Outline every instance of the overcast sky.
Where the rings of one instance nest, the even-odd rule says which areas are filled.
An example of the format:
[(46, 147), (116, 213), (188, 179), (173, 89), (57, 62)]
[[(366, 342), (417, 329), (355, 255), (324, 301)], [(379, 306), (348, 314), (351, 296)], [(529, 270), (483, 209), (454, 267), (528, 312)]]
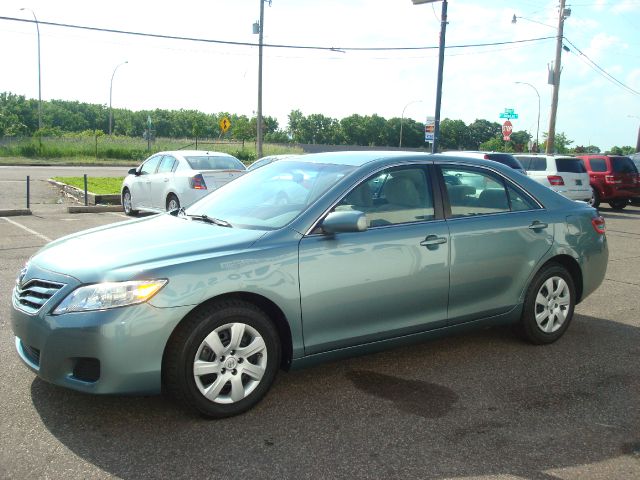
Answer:
[[(258, 48), (158, 39), (77, 30), (41, 25), (42, 98), (108, 104), (110, 80), (115, 66), (126, 60), (113, 78), (113, 106), (132, 109), (197, 109), (211, 114), (224, 111), (252, 116), (257, 108)], [(353, 52), (265, 48), (263, 78), (263, 112), (286, 126), (288, 113), (295, 108), (306, 114), (319, 113), (339, 119), (352, 114), (400, 117), (406, 105), (405, 116), (421, 121), (434, 113), (437, 69), (437, 50)], [(513, 82), (529, 82), (541, 95), (540, 137), (547, 129), (552, 89), (547, 83), (547, 66), (554, 59), (555, 39), (527, 43), (446, 50), (441, 118), (462, 119), (467, 124), (479, 118), (497, 121), (504, 108), (512, 108), (520, 115), (513, 128), (536, 134), (537, 97), (533, 88)], [(438, 46), (440, 3), (414, 6), (410, 0), (274, 0), (271, 6), (265, 5), (265, 43), (331, 47), (405, 47)], [(258, 35), (252, 34), (252, 24), (258, 20), (260, 0), (201, 0), (161, 1), (1, 0), (0, 17), (32, 18), (31, 13), (20, 8), (31, 8), (42, 21), (178, 36), (257, 43)], [(635, 145), (640, 119), (640, 96), (614, 84), (569, 45), (571, 51), (563, 53), (557, 132), (563, 132), (578, 145), (594, 144), (605, 150), (615, 145)], [(565, 25), (565, 37), (608, 74), (640, 93), (640, 0), (577, 0)], [(450, 0), (447, 46), (521, 40), (556, 36), (557, 0), (487, 1)], [(0, 90), (38, 98), (36, 25), (0, 20), (1, 69)], [(527, 18), (510, 23), (514, 14)]]

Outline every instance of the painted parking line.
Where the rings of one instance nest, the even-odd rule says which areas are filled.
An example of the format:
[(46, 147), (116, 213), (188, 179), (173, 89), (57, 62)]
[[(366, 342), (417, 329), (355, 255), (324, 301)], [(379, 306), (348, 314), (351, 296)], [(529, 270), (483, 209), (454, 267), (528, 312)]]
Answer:
[(113, 212), (104, 212), (106, 213), (123, 218), (128, 218), (125, 214), (121, 213)]
[(51, 242), (53, 240), (48, 237), (25, 226), (6, 217), (0, 217), (2, 219), (13, 225), (18, 227), (44, 240), (47, 242)]

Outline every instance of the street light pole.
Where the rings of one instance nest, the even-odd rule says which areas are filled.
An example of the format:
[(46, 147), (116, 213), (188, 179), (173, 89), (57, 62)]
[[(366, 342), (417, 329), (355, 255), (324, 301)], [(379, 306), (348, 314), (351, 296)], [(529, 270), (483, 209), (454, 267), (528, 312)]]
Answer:
[[(444, 53), (446, 37), (447, 15), (447, 10), (448, 4), (447, 0), (442, 0), (441, 23), (439, 46), (439, 58), (437, 83), (434, 134), (434, 139), (432, 145), (432, 153), (437, 153), (438, 143), (439, 143), (440, 125), (441, 102), (442, 96), (443, 69), (444, 61)], [(426, 3), (433, 3), (440, 0), (411, 0), (414, 5)]]
[(517, 81), (514, 83), (518, 84), (522, 84), (527, 85), (532, 88), (535, 91), (538, 98), (538, 110), (537, 119), (536, 140), (536, 152), (539, 151), (539, 136), (540, 114), (540, 104), (541, 106), (540, 96), (538, 91), (536, 87), (531, 84), (526, 82)]
[(42, 127), (42, 111), (41, 78), (41, 53), (40, 38), (39, 23), (37, 18), (33, 10), (26, 8), (22, 8), (19, 10), (24, 11), (26, 10), (31, 12), (34, 18), (37, 30), (37, 43), (38, 65), (38, 129), (40, 130)]
[(422, 100), (415, 100), (410, 102), (405, 105), (402, 111), (400, 126), (400, 130), (399, 147), (400, 148), (402, 147), (403, 131), (403, 124), (404, 114), (407, 107), (413, 104), (422, 102)]
[(124, 61), (116, 66), (114, 70), (112, 75), (110, 84), (109, 103), (109, 136), (113, 135), (112, 134), (112, 123), (113, 119), (112, 110), (112, 96), (113, 82), (115, 74), (119, 67), (123, 65), (128, 63), (128, 61)]

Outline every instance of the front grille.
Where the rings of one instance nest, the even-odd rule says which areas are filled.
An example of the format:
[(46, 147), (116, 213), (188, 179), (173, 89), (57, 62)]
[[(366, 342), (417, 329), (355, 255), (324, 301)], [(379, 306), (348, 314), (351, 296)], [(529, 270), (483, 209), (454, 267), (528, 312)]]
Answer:
[(37, 279), (28, 280), (23, 286), (17, 286), (15, 292), (16, 301), (21, 310), (25, 311), (26, 313), (33, 314), (37, 313), (52, 296), (65, 286), (64, 284)]
[(40, 362), (40, 350), (25, 344), (21, 340), (21, 346), (23, 351), (25, 355), (31, 362), (37, 366), (39, 366)]

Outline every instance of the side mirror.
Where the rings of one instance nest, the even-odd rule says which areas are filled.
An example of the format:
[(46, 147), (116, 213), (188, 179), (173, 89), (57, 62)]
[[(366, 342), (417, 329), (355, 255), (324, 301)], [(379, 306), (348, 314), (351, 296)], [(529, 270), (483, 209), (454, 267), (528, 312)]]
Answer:
[(355, 232), (359, 232), (366, 231), (368, 227), (366, 217), (364, 213), (359, 211), (336, 211), (329, 213), (320, 226), (324, 232), (329, 234)]
[(128, 174), (131, 175), (138, 175), (138, 173), (137, 168), (130, 168), (132, 169), (128, 170)]

